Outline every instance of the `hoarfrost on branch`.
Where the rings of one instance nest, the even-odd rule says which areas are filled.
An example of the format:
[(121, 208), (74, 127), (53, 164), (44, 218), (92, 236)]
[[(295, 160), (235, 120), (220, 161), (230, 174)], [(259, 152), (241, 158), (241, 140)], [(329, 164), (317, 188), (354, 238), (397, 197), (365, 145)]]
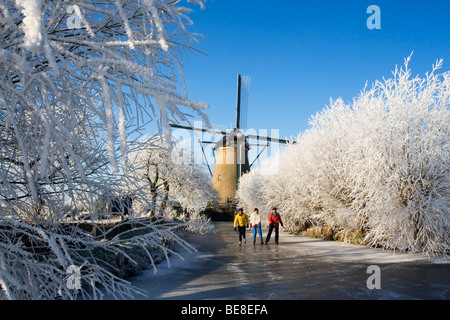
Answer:
[[(33, 299), (73, 298), (77, 295), (65, 285), (64, 272), (69, 265), (79, 265), (82, 275), (82, 287), (77, 296), (99, 298), (105, 291), (117, 297), (129, 296), (136, 292), (127, 282), (116, 276), (94, 252), (101, 252), (127, 258), (132, 266), (135, 262), (125, 249), (133, 245), (153, 262), (155, 249), (167, 257), (175, 252), (160, 241), (162, 237), (190, 250), (194, 249), (175, 234), (181, 225), (161, 215), (134, 227), (143, 232), (139, 237), (130, 232), (114, 237), (104, 233), (101, 237), (82, 231), (76, 222), (69, 228), (61, 224), (69, 206), (71, 218), (79, 217), (84, 211), (94, 222), (98, 214), (113, 207), (114, 200), (126, 197), (139, 197), (140, 193), (128, 194), (120, 186), (124, 184), (135, 190), (136, 182), (122, 173), (132, 167), (128, 159), (128, 149), (147, 123), (158, 127), (160, 135), (170, 136), (168, 122), (182, 120), (190, 113), (199, 114), (208, 122), (203, 111), (208, 105), (188, 99), (182, 72), (182, 60), (198, 40), (187, 30), (192, 23), (188, 15), (191, 10), (172, 0), (125, 1), (57, 0), (0, 0), (0, 178), (0, 298)], [(144, 213), (137, 210), (130, 214), (129, 219), (139, 218)], [(205, 1), (189, 0), (202, 7)]]

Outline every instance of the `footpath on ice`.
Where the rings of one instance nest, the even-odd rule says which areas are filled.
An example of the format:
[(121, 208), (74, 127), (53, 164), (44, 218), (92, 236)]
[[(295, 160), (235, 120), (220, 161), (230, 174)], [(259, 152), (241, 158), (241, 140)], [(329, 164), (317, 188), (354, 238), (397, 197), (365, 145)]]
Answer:
[[(425, 255), (402, 253), (333, 241), (327, 241), (280, 232), (280, 242), (276, 245), (273, 239), (266, 245), (261, 245), (259, 239), (253, 244), (252, 232), (247, 232), (247, 244), (238, 245), (238, 235), (233, 230), (232, 223), (226, 222), (215, 223), (215, 232), (205, 235), (187, 234), (186, 238), (198, 251), (193, 253), (181, 252), (184, 261), (176, 257), (170, 258), (170, 269), (166, 261), (158, 265), (156, 275), (151, 268), (138, 276), (128, 279), (135, 286), (147, 291), (147, 299), (155, 300), (160, 299), (200, 300), (207, 299), (256, 299), (260, 300), (273, 299), (450, 299), (450, 261), (443, 257), (429, 257)], [(264, 237), (267, 230), (263, 230)], [(140, 296), (136, 299), (144, 299)]]

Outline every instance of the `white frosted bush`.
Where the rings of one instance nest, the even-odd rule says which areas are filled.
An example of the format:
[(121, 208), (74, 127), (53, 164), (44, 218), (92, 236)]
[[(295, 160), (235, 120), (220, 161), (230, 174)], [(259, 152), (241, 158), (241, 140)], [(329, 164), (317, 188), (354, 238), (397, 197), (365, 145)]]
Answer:
[(280, 152), (280, 167), (276, 174), (264, 177), (264, 184), (259, 184), (258, 172), (241, 177), (239, 192), (240, 206), (255, 205), (255, 199), (261, 202), (260, 206), (268, 204), (277, 206), (284, 215), (285, 225), (291, 230), (305, 229), (310, 226), (331, 226), (335, 231), (357, 229), (365, 234), (364, 243), (387, 248), (413, 252), (448, 253), (450, 242), (450, 125), (450, 72), (437, 74), (443, 63), (438, 60), (431, 73), (427, 73), (424, 78), (411, 77), (408, 57), (403, 68), (396, 68), (391, 79), (376, 82), (370, 89), (365, 88), (351, 104), (346, 104), (340, 99), (330, 101), (330, 105), (310, 119), (310, 129), (298, 136), (297, 143)]

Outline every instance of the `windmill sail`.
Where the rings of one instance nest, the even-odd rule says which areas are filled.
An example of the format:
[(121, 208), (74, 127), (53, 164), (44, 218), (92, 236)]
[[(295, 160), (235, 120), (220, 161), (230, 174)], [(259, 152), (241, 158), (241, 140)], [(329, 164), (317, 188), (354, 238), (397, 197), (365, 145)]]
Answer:
[(248, 101), (250, 87), (250, 83), (251, 77), (239, 74), (238, 75), (237, 91), (236, 124), (236, 129), (247, 128)]

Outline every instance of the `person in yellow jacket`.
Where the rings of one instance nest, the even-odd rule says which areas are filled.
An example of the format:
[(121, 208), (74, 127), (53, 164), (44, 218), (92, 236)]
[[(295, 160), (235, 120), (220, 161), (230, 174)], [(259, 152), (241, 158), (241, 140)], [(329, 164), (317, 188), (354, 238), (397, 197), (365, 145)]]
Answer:
[(243, 238), (244, 242), (245, 244), (246, 242), (245, 231), (249, 224), (249, 220), (248, 215), (244, 213), (242, 208), (240, 208), (234, 220), (234, 228), (235, 232), (237, 227), (239, 234), (239, 245), (241, 245), (242, 241)]

